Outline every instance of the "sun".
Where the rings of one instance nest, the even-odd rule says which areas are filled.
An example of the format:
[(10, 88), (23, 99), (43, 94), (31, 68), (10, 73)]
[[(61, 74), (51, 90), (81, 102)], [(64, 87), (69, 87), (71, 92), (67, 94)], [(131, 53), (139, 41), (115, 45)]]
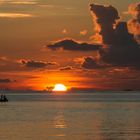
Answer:
[(56, 84), (53, 89), (53, 91), (67, 91), (67, 87), (63, 84)]

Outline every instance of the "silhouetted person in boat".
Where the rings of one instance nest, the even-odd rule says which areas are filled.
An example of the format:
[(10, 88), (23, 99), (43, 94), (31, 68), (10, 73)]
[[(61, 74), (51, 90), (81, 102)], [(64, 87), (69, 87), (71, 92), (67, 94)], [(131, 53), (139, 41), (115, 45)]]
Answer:
[(1, 98), (0, 99), (3, 100), (3, 94), (1, 94)]
[(4, 94), (3, 96), (3, 99), (6, 100), (7, 100), (7, 98)]
[(0, 101), (1, 102), (8, 102), (8, 100), (6, 96), (2, 94), (1, 94), (0, 98), (1, 96)]

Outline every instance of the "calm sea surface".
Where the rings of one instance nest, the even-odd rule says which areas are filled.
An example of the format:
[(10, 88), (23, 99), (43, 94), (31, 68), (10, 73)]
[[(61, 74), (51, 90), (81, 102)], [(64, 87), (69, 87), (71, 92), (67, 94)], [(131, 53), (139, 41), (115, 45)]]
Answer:
[(136, 92), (122, 93), (77, 93), (73, 94), (71, 93), (64, 95), (58, 95), (38, 94), (34, 93), (30, 94), (16, 94), (10, 93), (6, 95), (10, 101), (7, 103), (0, 103), (0, 140), (140, 140), (140, 93)]

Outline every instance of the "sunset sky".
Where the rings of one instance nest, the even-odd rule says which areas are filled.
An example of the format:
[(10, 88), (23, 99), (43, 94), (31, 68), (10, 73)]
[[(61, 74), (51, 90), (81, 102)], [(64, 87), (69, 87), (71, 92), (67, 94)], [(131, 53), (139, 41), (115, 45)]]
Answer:
[(90, 88), (104, 90), (108, 89), (113, 90), (120, 90), (127, 89), (140, 90), (140, 4), (139, 0), (124, 0), (122, 1), (114, 0), (48, 0), (0, 0), (0, 88), (16, 89), (21, 90), (26, 89), (43, 90), (56, 84), (61, 83), (65, 85), (69, 88)]

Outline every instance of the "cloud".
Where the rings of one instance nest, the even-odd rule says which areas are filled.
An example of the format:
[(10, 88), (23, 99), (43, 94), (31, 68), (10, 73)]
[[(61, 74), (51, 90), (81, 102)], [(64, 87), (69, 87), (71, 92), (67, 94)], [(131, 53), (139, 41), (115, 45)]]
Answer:
[(53, 68), (58, 66), (59, 65), (55, 62), (49, 62), (39, 61), (29, 60), (21, 59), (15, 60), (10, 58), (4, 57), (6, 56), (1, 56), (0, 59), (0, 72), (6, 72), (13, 71), (17, 72), (22, 71), (26, 71), (34, 69), (41, 69), (45, 70), (45, 68)]
[(140, 51), (139, 47), (129, 46), (130, 47), (122, 46), (124, 45), (117, 47), (119, 46), (114, 46), (115, 45), (111, 46), (107, 47), (109, 48), (102, 49), (100, 50), (100, 54), (101, 60), (105, 62), (114, 65), (112, 66), (116, 66), (131, 67), (140, 68)]
[(21, 1), (17, 0), (0, 0), (0, 5), (7, 4), (12, 4), (25, 5), (32, 5), (37, 4), (37, 1), (33, 0), (19, 0)]
[(34, 5), (38, 3), (35, 1), (10, 1), (8, 2), (12, 4), (25, 5)]
[(68, 34), (68, 33), (67, 29), (63, 29), (62, 32), (62, 34)]
[(20, 13), (0, 13), (0, 18), (24, 18), (35, 17), (31, 14), (28, 14)]
[(55, 44), (48, 44), (47, 47), (48, 48), (52, 50), (60, 50), (63, 49), (61, 50), (76, 51), (96, 51), (97, 50), (102, 46), (93, 44), (83, 43), (77, 42), (71, 39), (65, 39), (60, 41), (53, 43)]
[[(27, 18), (36, 17), (33, 13), (33, 8), (36, 6), (38, 6), (38, 2), (35, 0), (0, 0), (0, 8), (1, 6), (0, 14), (0, 18), (13, 18), (11, 19), (16, 18)], [(32, 10), (29, 9), (32, 8)]]
[(98, 61), (94, 58), (92, 57), (86, 57), (85, 56), (84, 61), (81, 66), (83, 67), (81, 68), (88, 69), (95, 69), (102, 68), (104, 67), (100, 64), (96, 62)]
[(132, 15), (132, 19), (128, 21), (128, 27), (129, 31), (135, 35), (135, 38), (138, 42), (140, 45), (140, 1), (139, 3), (131, 4), (128, 9), (128, 13)]
[(12, 81), (13, 80), (7, 79), (0, 79), (0, 83), (11, 83)]
[(21, 60), (21, 63), (27, 67), (32, 68), (44, 68), (48, 66), (52, 66), (57, 64), (54, 62), (45, 62), (41, 61), (27, 60)]
[(92, 11), (94, 18), (94, 20), (96, 24), (94, 25), (98, 26), (94, 28), (97, 28), (97, 33), (102, 36), (103, 41), (106, 45), (107, 42), (107, 44), (111, 44), (113, 40), (111, 39), (114, 39), (114, 32), (113, 25), (117, 23), (116, 22), (119, 18), (118, 12), (117, 9), (113, 8), (115, 7), (109, 6), (105, 6), (101, 5), (91, 4), (90, 6), (90, 10)]
[(68, 66), (60, 68), (60, 71), (68, 71), (74, 69), (70, 66)]
[(105, 63), (117, 66), (131, 67), (140, 68), (140, 48), (138, 44), (135, 39), (133, 34), (129, 33), (127, 25), (127, 23), (125, 22), (118, 21), (119, 19), (118, 10), (111, 6), (106, 6), (91, 4), (91, 10), (95, 16), (93, 18), (96, 16), (96, 17), (94, 20), (96, 23), (100, 28), (99, 32), (97, 32), (102, 38), (103, 47), (99, 49), (100, 61), (106, 62)]
[(85, 36), (88, 32), (86, 29), (81, 31), (80, 30), (80, 35), (81, 35)]

